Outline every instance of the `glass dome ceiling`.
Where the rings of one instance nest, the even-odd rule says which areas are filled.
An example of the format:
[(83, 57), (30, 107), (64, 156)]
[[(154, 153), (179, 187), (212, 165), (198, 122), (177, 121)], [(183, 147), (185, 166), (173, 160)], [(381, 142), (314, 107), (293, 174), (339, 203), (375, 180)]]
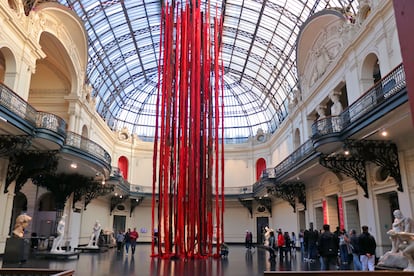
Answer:
[[(297, 78), (295, 44), (301, 26), (309, 16), (323, 9), (333, 7), (345, 8), (349, 5), (354, 14), (358, 1), (345, 0), (211, 0), (212, 10), (218, 7), (218, 13), (224, 17), (222, 39), (222, 56), (225, 74), (224, 109), (224, 135), (227, 143), (240, 143), (255, 135), (259, 128), (268, 133), (274, 133), (282, 121), (286, 118), (289, 95), (297, 86)], [(125, 127), (144, 140), (152, 140), (155, 132), (156, 107), (160, 29), (160, 16), (162, 0), (57, 0), (75, 11), (83, 21), (88, 34), (89, 52), (87, 71), (87, 80), (93, 89), (93, 95), (97, 100), (96, 110), (114, 131)]]

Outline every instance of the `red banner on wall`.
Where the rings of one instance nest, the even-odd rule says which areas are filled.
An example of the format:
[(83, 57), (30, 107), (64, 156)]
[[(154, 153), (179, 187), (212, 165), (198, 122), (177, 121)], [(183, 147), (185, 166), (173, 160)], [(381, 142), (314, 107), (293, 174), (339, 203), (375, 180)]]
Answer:
[(341, 196), (339, 196), (338, 199), (338, 204), (339, 220), (339, 225), (340, 229), (344, 229), (345, 228), (344, 225), (344, 219), (343, 204), (343, 200)]
[(324, 224), (328, 224), (328, 220), (327, 205), (326, 199), (323, 199), (322, 203), (323, 213), (323, 218)]

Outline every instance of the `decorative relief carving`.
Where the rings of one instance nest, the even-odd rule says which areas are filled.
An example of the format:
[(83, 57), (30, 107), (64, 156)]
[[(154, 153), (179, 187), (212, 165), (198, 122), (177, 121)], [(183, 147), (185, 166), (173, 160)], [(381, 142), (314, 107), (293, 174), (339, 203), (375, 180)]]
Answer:
[(362, 25), (362, 24), (366, 19), (370, 13), (371, 12), (372, 2), (371, 0), (360, 0), (359, 3), (359, 9), (356, 20), (357, 25)]
[(122, 141), (129, 141), (131, 138), (131, 136), (128, 129), (125, 127), (123, 127), (118, 133), (118, 139)]
[(295, 88), (292, 92), (289, 97), (289, 110), (291, 111), (297, 106), (301, 99), (301, 91), (297, 88)]
[(267, 133), (264, 132), (263, 129), (259, 128), (257, 131), (255, 138), (255, 142), (258, 143), (263, 143), (267, 141), (268, 137)]
[(25, 25), (24, 23), (25, 26), (27, 21), (27, 33), (30, 38), (36, 41), (38, 38), (40, 33), (45, 29), (46, 23), (46, 19), (43, 14), (35, 13), (37, 12), (32, 12), (26, 17), (22, 17), (22, 22), (24, 19)]
[(355, 24), (353, 24), (348, 21), (339, 21), (328, 26), (320, 32), (320, 34), (316, 40), (308, 56), (307, 60), (306, 68), (313, 68), (304, 73), (302, 87), (310, 87), (324, 75), (327, 69), (334, 60), (337, 59), (340, 53), (344, 47), (347, 47), (352, 40), (352, 38), (356, 32)]

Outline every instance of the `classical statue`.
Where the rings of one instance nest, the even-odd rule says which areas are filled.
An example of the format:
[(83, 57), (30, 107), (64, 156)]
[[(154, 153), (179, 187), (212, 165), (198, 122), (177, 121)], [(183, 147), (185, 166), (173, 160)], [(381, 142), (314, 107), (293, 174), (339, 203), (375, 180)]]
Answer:
[(332, 92), (329, 96), (333, 104), (332, 103), (331, 110), (331, 116), (336, 116), (340, 115), (343, 111), (343, 107), (341, 102), (340, 101), (340, 93), (336, 92)]
[(408, 264), (404, 269), (404, 271), (414, 271), (414, 233), (404, 232), (399, 232), (395, 234), (397, 235), (400, 240), (404, 241), (408, 244), (407, 245), (402, 251), (403, 256), (407, 258)]
[(16, 219), (16, 221), (13, 232), (12, 233), (14, 237), (23, 238), (25, 229), (28, 225), (29, 223), (32, 219), (31, 217), (25, 214), (20, 214)]
[(269, 228), (271, 227), (266, 226), (264, 230), (265, 230), (264, 236), (265, 238), (264, 246), (265, 244), (265, 246), (269, 246), (269, 241), (271, 234), (272, 231), (273, 233), (273, 229)]
[(392, 225), (392, 229), (390, 229), (387, 233), (390, 237), (392, 245), (391, 253), (396, 253), (400, 251), (400, 247), (403, 243), (401, 236), (397, 234), (401, 232), (410, 233), (414, 233), (414, 224), (412, 219), (408, 217), (404, 217), (404, 216), (401, 211), (397, 209), (393, 213), (395, 219)]
[(315, 110), (316, 110), (318, 116), (318, 120), (323, 119), (326, 117), (325, 110), (326, 112), (326, 106), (322, 105), (318, 105)]
[(63, 240), (65, 228), (65, 222), (66, 214), (63, 214), (57, 226), (57, 237), (54, 239), (51, 251), (49, 252), (54, 253), (56, 253), (63, 252), (63, 250), (61, 248)]
[(394, 219), (392, 224), (392, 228), (387, 232), (391, 241), (392, 249), (381, 256), (378, 262), (378, 266), (390, 267), (395, 268), (403, 269), (407, 271), (414, 271), (414, 224), (412, 219), (408, 217), (405, 217), (399, 209), (393, 211)]
[(101, 230), (101, 225), (97, 219), (96, 221), (93, 228), (93, 232), (91, 236), (90, 240), (87, 247), (98, 247), (99, 238)]

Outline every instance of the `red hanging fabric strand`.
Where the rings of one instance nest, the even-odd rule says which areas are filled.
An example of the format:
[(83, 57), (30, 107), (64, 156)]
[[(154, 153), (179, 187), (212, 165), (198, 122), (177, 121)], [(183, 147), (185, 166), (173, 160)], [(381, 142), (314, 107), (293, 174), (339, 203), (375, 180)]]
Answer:
[[(156, 139), (154, 143), (152, 217), (152, 232), (155, 228), (155, 219), (158, 224), (158, 257), (167, 258), (175, 256), (183, 258), (204, 258), (213, 255), (213, 239), (217, 240), (218, 246), (223, 240), (223, 186), (220, 193), (219, 174), (224, 172), (224, 159), (218, 156), (223, 153), (223, 148), (219, 149), (219, 133), (221, 112), (218, 99), (222, 93), (222, 74), (220, 70), (218, 37), (222, 27), (214, 26), (214, 47), (210, 46), (213, 40), (210, 36), (210, 2), (208, 1), (206, 13), (201, 13), (200, 2), (193, 0), (184, 6), (175, 6), (175, 1), (163, 5), (162, 20), (159, 83), (157, 99)], [(158, 183), (158, 206), (156, 206), (156, 188)], [(213, 199), (215, 203), (215, 214), (213, 217)], [(154, 245), (152, 245), (152, 256), (155, 256)], [(155, 218), (155, 208), (159, 215)], [(213, 180), (215, 189), (213, 198)], [(214, 20), (215, 26), (218, 20)], [(214, 80), (210, 77), (214, 75)]]

